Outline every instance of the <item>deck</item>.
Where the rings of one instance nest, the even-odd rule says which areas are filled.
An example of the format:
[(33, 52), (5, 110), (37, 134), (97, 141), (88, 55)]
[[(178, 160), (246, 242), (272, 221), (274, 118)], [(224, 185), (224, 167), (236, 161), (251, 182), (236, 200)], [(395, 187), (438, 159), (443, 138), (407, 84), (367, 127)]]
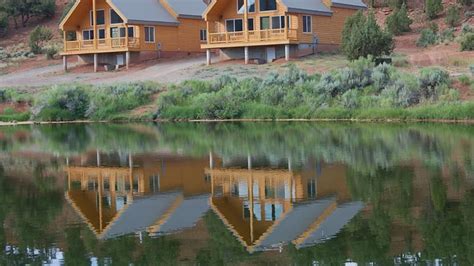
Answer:
[(80, 54), (97, 53), (120, 52), (132, 50), (139, 50), (141, 47), (140, 38), (127, 38), (121, 37), (119, 38), (113, 38), (97, 39), (97, 49), (94, 48), (94, 40), (84, 40), (66, 41), (64, 46), (64, 50), (62, 54)]
[(257, 46), (277, 44), (286, 44), (298, 41), (297, 40), (297, 29), (287, 29), (284, 28), (280, 29), (276, 29), (258, 30), (250, 31), (230, 32), (208, 33), (208, 40), (207, 44), (202, 45), (202, 48), (221, 48), (249, 46)]

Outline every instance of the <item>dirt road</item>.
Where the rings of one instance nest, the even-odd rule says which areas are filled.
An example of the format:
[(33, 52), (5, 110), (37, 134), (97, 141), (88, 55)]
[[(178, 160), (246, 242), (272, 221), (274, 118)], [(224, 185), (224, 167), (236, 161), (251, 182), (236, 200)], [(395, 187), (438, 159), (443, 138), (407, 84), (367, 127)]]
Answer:
[(73, 83), (75, 82), (89, 84), (107, 84), (121, 82), (146, 81), (150, 80), (165, 83), (178, 82), (187, 79), (205, 63), (205, 58), (201, 56), (174, 60), (159, 61), (148, 66), (133, 66), (128, 70), (123, 70), (111, 72), (103, 72), (94, 73), (91, 66), (80, 67), (86, 71), (74, 71), (75, 64), (69, 65), (73, 68), (70, 72), (64, 73), (62, 69), (62, 65), (56, 65), (38, 68), (1, 75), (0, 76), (0, 87), (10, 87), (33, 88), (58, 84)]

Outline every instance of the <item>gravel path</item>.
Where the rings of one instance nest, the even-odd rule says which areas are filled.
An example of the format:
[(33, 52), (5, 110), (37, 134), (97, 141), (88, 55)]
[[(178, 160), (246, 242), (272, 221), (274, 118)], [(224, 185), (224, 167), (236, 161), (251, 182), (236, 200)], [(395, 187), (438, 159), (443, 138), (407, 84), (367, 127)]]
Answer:
[[(189, 58), (157, 62), (156, 64), (144, 68), (134, 67), (127, 71), (124, 70), (116, 72), (102, 72), (96, 73), (92, 72), (92, 66), (90, 66), (91, 72), (85, 73), (74, 73), (74, 71), (66, 73), (62, 72), (62, 65), (55, 65), (6, 74), (0, 76), (0, 87), (12, 87), (33, 88), (57, 84), (61, 84), (77, 82), (88, 84), (107, 84), (121, 82), (146, 81), (150, 80), (165, 83), (177, 82), (190, 78), (205, 62), (205, 57), (200, 56)], [(76, 64), (70, 64), (70, 67), (74, 67)]]

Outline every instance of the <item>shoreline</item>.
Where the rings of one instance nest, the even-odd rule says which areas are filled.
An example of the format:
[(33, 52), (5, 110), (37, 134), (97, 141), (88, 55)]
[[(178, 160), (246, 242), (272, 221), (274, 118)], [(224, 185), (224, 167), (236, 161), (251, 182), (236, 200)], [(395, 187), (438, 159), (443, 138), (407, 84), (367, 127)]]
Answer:
[(128, 123), (218, 123), (241, 122), (346, 122), (369, 123), (429, 123), (452, 124), (474, 124), (474, 119), (464, 119), (460, 120), (448, 119), (359, 119), (325, 118), (318, 118), (304, 119), (292, 118), (290, 119), (186, 119), (180, 120), (158, 119), (155, 120), (151, 119), (141, 119), (119, 120), (104, 120), (100, 121), (88, 120), (60, 121), (33, 121), (11, 122), (0, 122), (0, 127), (31, 125), (49, 125), (84, 124), (113, 123), (119, 124)]

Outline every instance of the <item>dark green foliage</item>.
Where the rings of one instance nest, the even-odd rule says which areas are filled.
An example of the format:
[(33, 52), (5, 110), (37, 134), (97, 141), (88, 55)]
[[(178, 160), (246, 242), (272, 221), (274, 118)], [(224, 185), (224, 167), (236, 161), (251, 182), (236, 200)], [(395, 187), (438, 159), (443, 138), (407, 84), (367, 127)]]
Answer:
[(460, 43), (461, 45), (461, 51), (473, 51), (474, 49), (474, 33), (466, 33), (468, 34), (463, 34), (463, 37), (462, 35)]
[(393, 36), (387, 31), (383, 31), (378, 25), (372, 12), (366, 17), (360, 11), (346, 20), (342, 34), (342, 50), (347, 57), (352, 61), (361, 57), (366, 57), (370, 55), (377, 57), (383, 55), (390, 54), (393, 49)]
[(33, 118), (46, 121), (57, 120), (63, 121), (70, 120), (80, 120), (86, 118), (86, 112), (89, 106), (90, 101), (90, 97), (85, 88), (80, 86), (70, 86), (64, 87), (60, 86), (56, 86), (51, 89), (41, 93), (39, 97), (35, 99), (34, 105), (32, 109), (33, 114)]
[(434, 31), (430, 29), (425, 29), (421, 31), (421, 34), (416, 44), (419, 47), (428, 47), (428, 46), (436, 44), (438, 41), (438, 37)]
[(419, 85), (421, 96), (425, 99), (432, 99), (437, 100), (440, 94), (440, 90), (447, 87), (450, 83), (449, 74), (447, 71), (437, 68), (426, 68), (421, 71), (419, 79)]
[(410, 30), (410, 25), (412, 24), (412, 20), (408, 17), (407, 9), (405, 4), (403, 4), (400, 9), (396, 9), (389, 17), (387, 17), (386, 23), (386, 27), (388, 31), (395, 35), (399, 35), (402, 33), (411, 31)]
[(8, 27), (8, 17), (7, 13), (3, 12), (0, 9), (0, 37), (6, 34)]
[(454, 34), (454, 30), (453, 28), (449, 28), (442, 31), (439, 37), (439, 42), (450, 42), (454, 40), (455, 38)]
[(446, 12), (445, 22), (451, 27), (454, 27), (458, 25), (460, 21), (461, 17), (460, 16), (460, 11), (458, 7), (454, 5), (450, 5), (452, 6), (449, 6)]
[(437, 17), (439, 13), (443, 10), (442, 1), (440, 0), (425, 0), (425, 12), (427, 16), (429, 19), (433, 19)]
[(41, 54), (45, 45), (46, 42), (50, 41), (53, 37), (53, 35), (50, 29), (43, 26), (38, 26), (30, 33), (29, 40), (29, 45), (32, 52), (36, 54)]
[(458, 0), (459, 3), (465, 6), (469, 7), (473, 4), (473, 0)]
[(23, 27), (26, 27), (31, 18), (37, 17), (38, 18), (50, 18), (54, 16), (56, 9), (56, 5), (55, 0), (2, 0), (0, 3), (4, 12), (6, 12), (9, 16), (13, 18), (16, 29), (18, 26), (19, 21)]

